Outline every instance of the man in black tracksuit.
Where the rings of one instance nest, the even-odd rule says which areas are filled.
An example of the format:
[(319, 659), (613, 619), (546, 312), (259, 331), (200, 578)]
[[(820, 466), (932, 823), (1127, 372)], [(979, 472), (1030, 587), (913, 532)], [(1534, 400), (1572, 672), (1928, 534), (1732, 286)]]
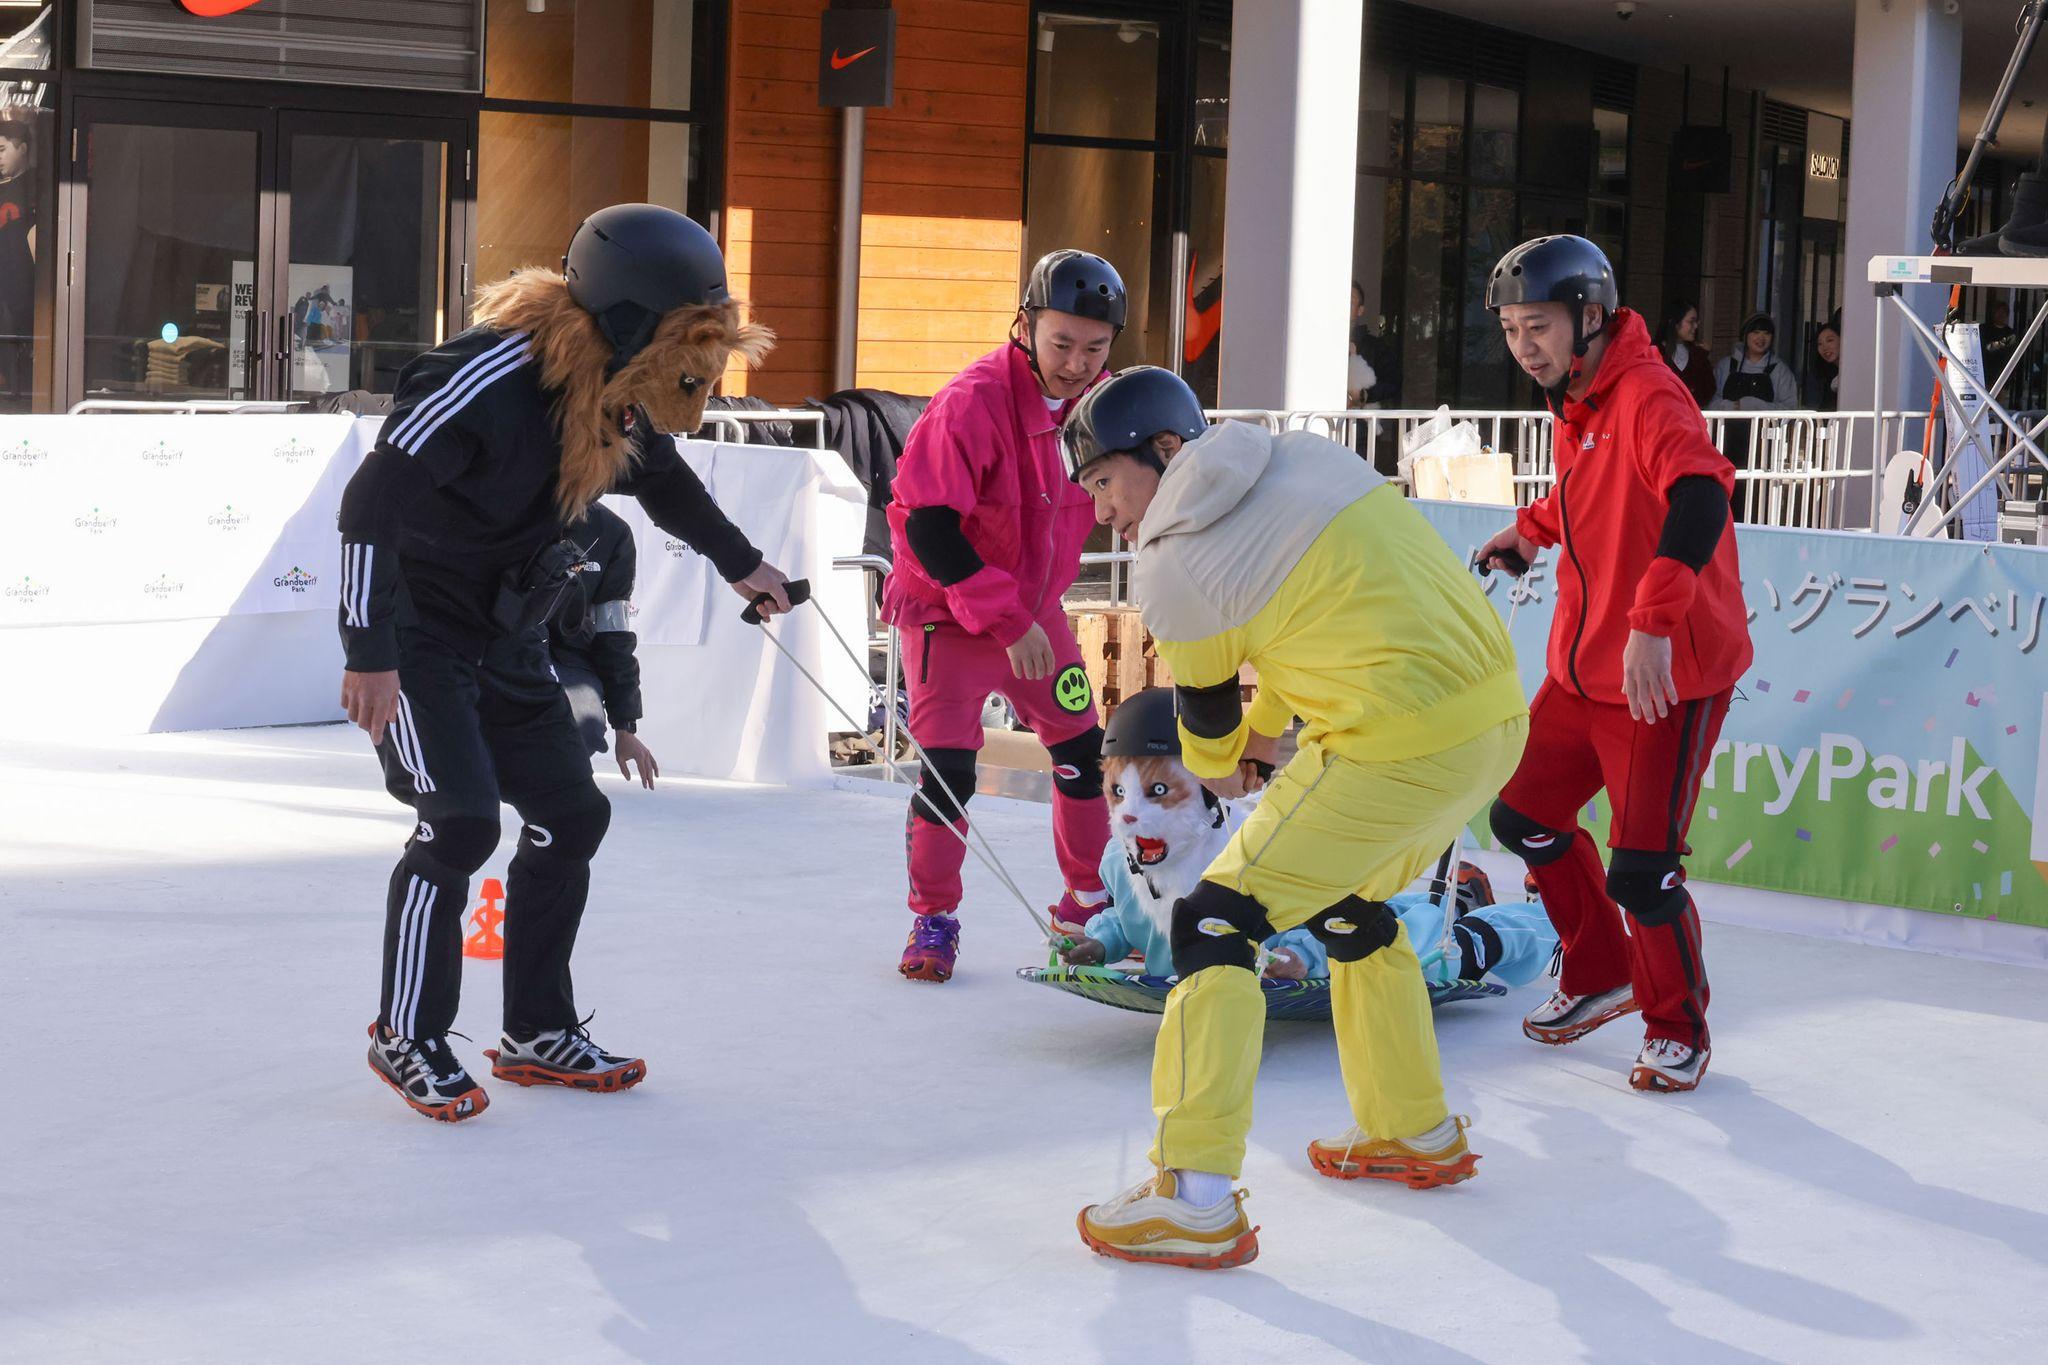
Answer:
[(784, 578), (725, 516), (658, 425), (690, 430), (732, 350), (758, 356), (766, 336), (738, 321), (715, 242), (682, 214), (642, 204), (604, 209), (579, 228), (560, 276), (529, 270), (483, 292), (476, 313), (489, 320), (407, 365), (378, 443), (342, 497), (344, 706), (376, 743), (389, 791), (415, 809), (419, 820), (388, 885), (381, 1012), (371, 1032), (370, 1066), (416, 1110), (448, 1122), (482, 1113), (488, 1098), (450, 1053), (445, 1036), (456, 1018), (468, 880), (498, 844), (501, 798), (515, 807), (523, 825), (507, 879), (503, 1037), (492, 1073), (515, 1083), (621, 1090), (644, 1077), (645, 1063), (599, 1050), (579, 1022), (568, 969), (595, 853), (610, 818), (567, 698), (551, 676), (542, 621), (556, 609), (582, 556), (562, 531), (604, 491), (636, 495), (655, 522), (709, 558), (721, 576), (768, 612), (788, 609)]

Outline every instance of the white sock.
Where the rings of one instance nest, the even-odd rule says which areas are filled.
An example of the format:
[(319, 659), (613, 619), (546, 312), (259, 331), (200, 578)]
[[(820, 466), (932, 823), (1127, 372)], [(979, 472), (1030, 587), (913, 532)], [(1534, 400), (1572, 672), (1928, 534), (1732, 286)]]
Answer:
[(1180, 1168), (1176, 1168), (1178, 1198), (1198, 1208), (1211, 1208), (1232, 1194), (1233, 1178), (1226, 1175)]

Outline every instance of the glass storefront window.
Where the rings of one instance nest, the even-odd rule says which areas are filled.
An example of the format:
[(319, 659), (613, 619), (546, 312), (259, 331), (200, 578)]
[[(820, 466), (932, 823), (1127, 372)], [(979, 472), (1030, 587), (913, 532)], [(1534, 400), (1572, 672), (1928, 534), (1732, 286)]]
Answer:
[(1517, 177), (1520, 101), (1519, 92), (1481, 84), (1473, 87), (1470, 174), (1476, 180), (1495, 183), (1511, 182)]
[(1195, 106), (1194, 147), (1228, 147), (1230, 54), (1228, 26), (1205, 25), (1196, 40), (1194, 83)]
[(403, 364), (444, 340), (447, 144), (436, 140), (297, 134), (289, 142), (291, 204), (286, 294), (278, 304), (289, 319), (288, 398), (358, 390), (392, 392)]
[(0, 412), (49, 411), (53, 378), (51, 249), (55, 230), (52, 144), (55, 127), (54, 110), (44, 107), (49, 88), (40, 84), (12, 83), (5, 87), (4, 104), (0, 104)]
[(1594, 112), (1595, 142), (1595, 160), (1590, 187), (1596, 194), (1627, 195), (1629, 182), (1628, 148), (1630, 115), (1619, 111), (1597, 108)]
[(1361, 167), (1398, 170), (1402, 167), (1406, 134), (1405, 116), (1406, 86), (1404, 73), (1392, 70), (1376, 62), (1368, 61), (1361, 75), (1358, 157)]
[(95, 124), (88, 134), (85, 308), (85, 392), (94, 395), (221, 399), (253, 397), (257, 379), (242, 350), (253, 342), (239, 326), (254, 295), (258, 248), (259, 134), (249, 130), (108, 123)]
[(1462, 173), (1466, 117), (1465, 98), (1466, 86), (1464, 80), (1428, 73), (1417, 73), (1414, 82), (1414, 140), (1412, 169), (1417, 175)]
[(1404, 408), (1427, 408), (1454, 400), (1457, 357), (1455, 346), (1459, 308), (1458, 252), (1462, 234), (1462, 197), (1457, 187), (1427, 182), (1410, 184), (1401, 340)]
[(1031, 148), (1024, 259), (1029, 261), (1057, 248), (1080, 248), (1102, 256), (1117, 269), (1127, 285), (1128, 324), (1111, 350), (1112, 369), (1140, 363), (1168, 365), (1169, 314), (1153, 305), (1153, 227), (1158, 191), (1154, 153), (1105, 148), (1038, 145)]
[(1467, 193), (1465, 233), (1464, 316), (1457, 394), (1460, 406), (1495, 409), (1508, 407), (1517, 369), (1507, 351), (1497, 318), (1485, 306), (1485, 288), (1494, 263), (1517, 243), (1516, 196), (1511, 190), (1473, 189)]
[(476, 216), (476, 281), (491, 282), (524, 265), (557, 265), (578, 222), (596, 210), (618, 202), (649, 202), (687, 212), (692, 183), (700, 173), (699, 125), (559, 114), (506, 113), (487, 110), (480, 115)]
[(485, 96), (489, 99), (677, 110), (696, 108), (692, 86), (697, 57), (708, 54), (712, 0), (551, 0), (541, 13), (530, 12), (524, 0), (488, 0), (485, 38)]
[[(1041, 134), (1151, 141), (1157, 134), (1157, 104), (1161, 43), (1157, 24), (1093, 16), (1043, 12), (1038, 17), (1033, 131)], [(1227, 66), (1222, 91), (1227, 97)]]
[(1189, 268), (1184, 311), (1181, 373), (1205, 406), (1216, 407), (1220, 370), (1220, 333), (1222, 314), (1224, 228), (1227, 161), (1224, 157), (1197, 155), (1192, 162), (1192, 201), (1189, 225)]

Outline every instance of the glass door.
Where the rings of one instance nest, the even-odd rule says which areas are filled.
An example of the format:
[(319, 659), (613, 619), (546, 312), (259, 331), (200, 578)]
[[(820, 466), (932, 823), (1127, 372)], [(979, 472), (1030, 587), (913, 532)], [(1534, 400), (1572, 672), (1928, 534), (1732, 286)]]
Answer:
[(181, 402), (195, 400), (318, 402), (353, 391), (391, 393), (404, 363), (459, 330), (469, 162), (465, 129), (459, 121), (80, 99), (69, 245), (74, 273), (68, 399)]
[(459, 329), (459, 294), (450, 283), (459, 270), (449, 204), (463, 144), (461, 125), (287, 112), (280, 121), (280, 239), (283, 245), (272, 283), (275, 333), (281, 337), (277, 396), (302, 401), (351, 390), (390, 393), (404, 364)]
[(83, 288), (73, 290), (73, 396), (125, 400), (253, 399), (264, 396), (260, 358), (267, 341), (260, 323), (257, 283), (265, 242), (273, 228), (262, 111), (109, 100), (81, 100), (78, 105), (70, 237), (74, 267), (83, 266)]

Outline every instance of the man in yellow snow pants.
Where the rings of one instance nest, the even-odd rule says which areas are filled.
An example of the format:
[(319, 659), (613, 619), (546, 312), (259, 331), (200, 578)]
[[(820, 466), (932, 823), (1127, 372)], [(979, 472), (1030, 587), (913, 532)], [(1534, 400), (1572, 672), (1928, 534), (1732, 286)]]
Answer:
[[(1184, 762), (1225, 796), (1252, 782), (1293, 716), (1302, 719), (1298, 751), (1192, 894), (1176, 904), (1171, 933), (1178, 984), (1169, 998), (1153, 1061), (1154, 1176), (1111, 1201), (1082, 1210), (1082, 1240), (1107, 1256), (1208, 1268), (1240, 1265), (1256, 1256), (1256, 1238), (1232, 1189), (1243, 1159), (1265, 1018), (1255, 946), (1273, 933), (1306, 925), (1329, 949), (1335, 1034), (1354, 1127), (1308, 1148), (1312, 1167), (1331, 1178), (1389, 1178), (1419, 1188), (1469, 1179), (1476, 1160), (1444, 1099), (1427, 990), (1416, 953), (1386, 901), (1418, 878), (1515, 770), (1527, 733), (1527, 710), (1507, 634), (1470, 573), (1415, 509), (1350, 450), (1304, 431), (1275, 434), (1244, 423), (1208, 427), (1192, 392), (1171, 372), (1143, 366), (1117, 375), (1081, 400), (1062, 435), (1069, 470), (1096, 501), (1099, 517), (1136, 545), (1133, 593), (1175, 679)], [(1246, 714), (1237, 679), (1246, 662), (1258, 672), (1258, 694)]]

